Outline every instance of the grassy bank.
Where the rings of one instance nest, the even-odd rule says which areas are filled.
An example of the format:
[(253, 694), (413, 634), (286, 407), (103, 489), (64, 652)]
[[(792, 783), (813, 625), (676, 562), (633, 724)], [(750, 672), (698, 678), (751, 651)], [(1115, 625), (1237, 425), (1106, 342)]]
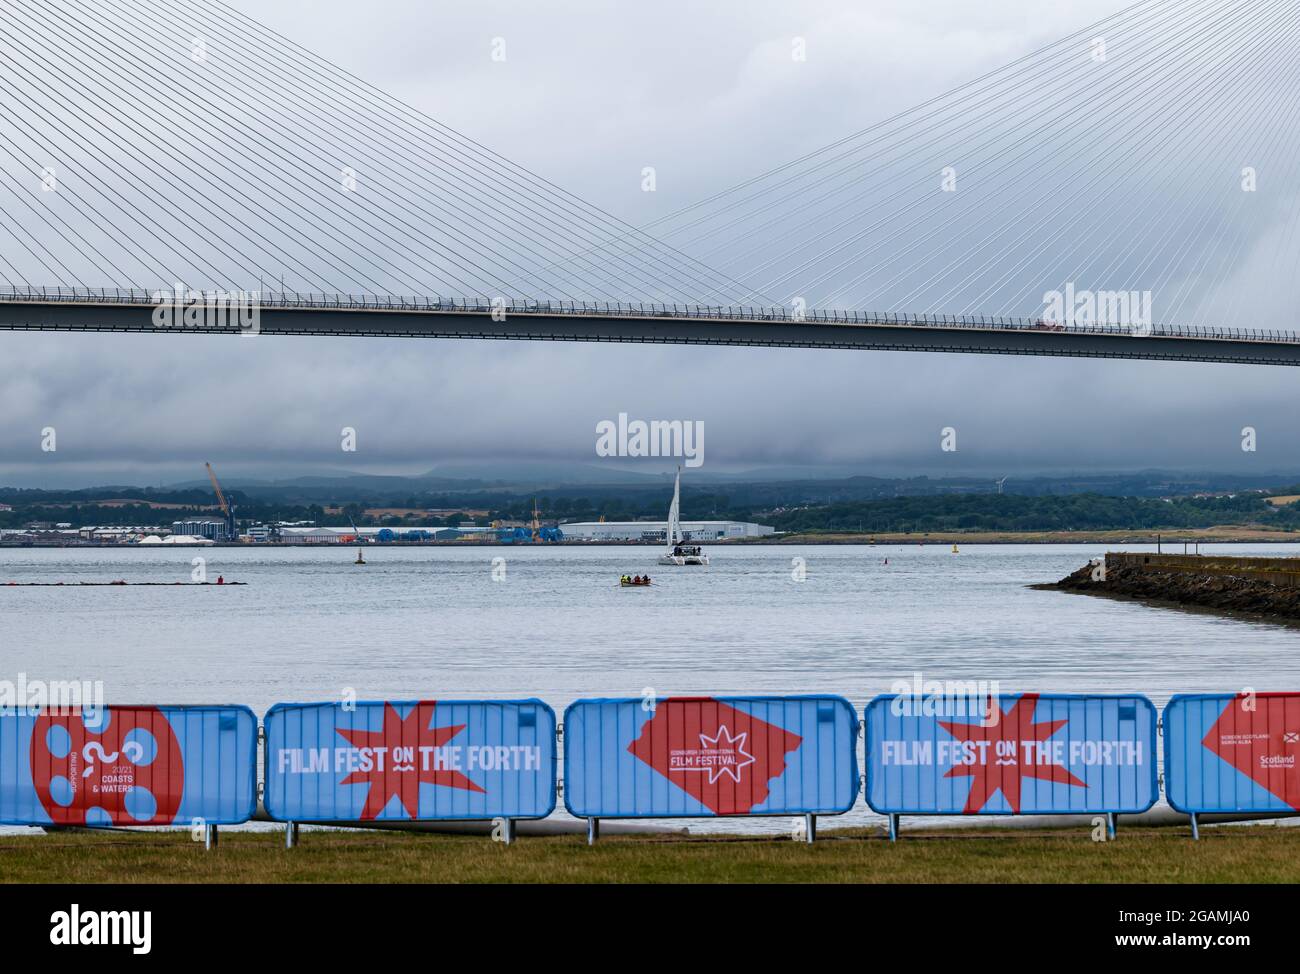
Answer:
[(896, 845), (868, 832), (827, 832), (813, 846), (770, 838), (688, 838), (610, 837), (589, 848), (582, 837), (522, 838), (510, 847), (476, 836), (404, 835), (305, 831), (298, 849), (285, 850), (279, 833), (227, 833), (217, 850), (206, 852), (185, 833), (70, 833), (0, 838), (0, 875), (6, 883), (209, 882), (259, 883), (464, 882), (478, 883), (633, 882), (829, 882), (882, 883), (1079, 882), (1300, 883), (1300, 829), (1257, 826), (1204, 829), (1200, 843), (1192, 842), (1186, 828), (1127, 830), (1113, 842), (1092, 842), (1086, 830), (909, 832)]

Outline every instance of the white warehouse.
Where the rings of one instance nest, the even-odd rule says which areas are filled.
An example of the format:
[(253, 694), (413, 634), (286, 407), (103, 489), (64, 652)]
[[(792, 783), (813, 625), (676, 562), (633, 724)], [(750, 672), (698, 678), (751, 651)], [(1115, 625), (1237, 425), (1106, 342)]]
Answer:
[[(565, 522), (559, 525), (566, 541), (614, 541), (667, 542), (667, 521), (637, 521), (609, 522)], [(681, 521), (681, 530), (686, 540), (698, 543), (728, 539), (771, 535), (776, 532), (772, 527), (749, 522), (721, 521)]]

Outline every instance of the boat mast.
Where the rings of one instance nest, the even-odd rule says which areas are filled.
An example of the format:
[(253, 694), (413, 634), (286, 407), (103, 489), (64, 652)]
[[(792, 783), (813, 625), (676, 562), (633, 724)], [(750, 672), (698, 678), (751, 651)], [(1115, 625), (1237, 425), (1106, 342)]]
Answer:
[(680, 526), (680, 466), (678, 466), (676, 476), (673, 500), (669, 514), (669, 544), (671, 548), (680, 544), (681, 537)]

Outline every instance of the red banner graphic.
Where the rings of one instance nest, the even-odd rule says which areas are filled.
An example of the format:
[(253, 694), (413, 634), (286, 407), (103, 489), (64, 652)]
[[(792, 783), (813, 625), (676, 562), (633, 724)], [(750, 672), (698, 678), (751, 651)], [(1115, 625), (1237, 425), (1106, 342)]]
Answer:
[(1205, 747), (1289, 806), (1300, 810), (1300, 698), (1295, 695), (1264, 695), (1240, 694), (1227, 706), (1202, 740)]
[(770, 783), (786, 771), (786, 756), (800, 747), (802, 737), (713, 699), (673, 698), (659, 702), (653, 715), (627, 750), (718, 815), (745, 814), (768, 798)]
[[(157, 707), (105, 710), (106, 727), (97, 732), (88, 728), (80, 713), (57, 715), (42, 713), (36, 721), (30, 747), (32, 779), (41, 804), (56, 825), (84, 825), (91, 809), (101, 809), (113, 824), (154, 825), (173, 824), (181, 803), (185, 776), (183, 753), (169, 720)], [(152, 815), (140, 816), (151, 800)], [(128, 811), (128, 795), (133, 805)]]

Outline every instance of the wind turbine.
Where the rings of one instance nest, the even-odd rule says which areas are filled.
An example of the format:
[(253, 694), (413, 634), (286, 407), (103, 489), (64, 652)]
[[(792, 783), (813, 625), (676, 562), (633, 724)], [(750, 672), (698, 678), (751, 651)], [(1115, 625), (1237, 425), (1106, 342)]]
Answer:
[(1009, 477), (1005, 475), (1002, 479), (995, 482), (997, 487), (997, 492), (999, 495), (1003, 493), (1003, 488), (1005, 483)]

